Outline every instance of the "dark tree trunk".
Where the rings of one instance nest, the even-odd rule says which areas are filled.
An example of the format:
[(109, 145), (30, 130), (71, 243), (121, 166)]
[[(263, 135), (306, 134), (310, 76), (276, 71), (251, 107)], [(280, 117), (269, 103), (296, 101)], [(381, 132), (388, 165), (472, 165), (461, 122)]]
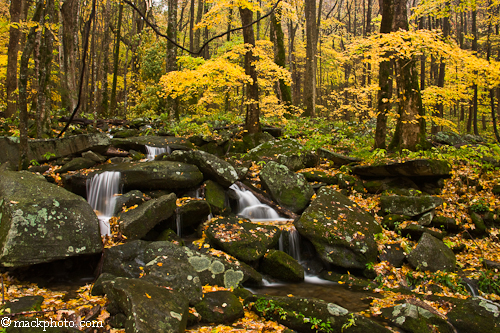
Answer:
[[(286, 66), (286, 55), (284, 39), (284, 35), (281, 23), (281, 8), (280, 6), (276, 13), (271, 16), (272, 25), (273, 29), (272, 30), (274, 34), (275, 52), (275, 63), (284, 69)], [(279, 79), (279, 85), (282, 102), (286, 105), (292, 105), (291, 87), (287, 85), (283, 79)]]
[[(177, 8), (178, 4), (177, 0), (169, 0), (168, 23), (167, 34), (171, 40), (177, 41)], [(168, 41), (167, 46), (166, 73), (172, 72), (177, 70), (177, 47)], [(167, 99), (167, 107), (171, 119), (179, 119), (178, 105), (177, 100), (169, 97)]]
[(5, 84), (6, 90), (7, 106), (5, 116), (7, 117), (11, 117), (16, 113), (17, 105), (17, 94), (15, 93), (18, 88), (17, 79), (17, 72), (19, 44), (21, 37), (21, 30), (14, 24), (19, 23), (23, 7), (25, 0), (15, 0), (11, 2), (9, 10), (10, 11), (11, 25), (9, 31), (8, 58), (6, 82)]
[(316, 0), (305, 0), (306, 35), (306, 49), (305, 72), (304, 95), (304, 100), (305, 110), (303, 115), (309, 117), (315, 117), (316, 97), (316, 68), (315, 64), (316, 52)]
[[(256, 59), (251, 48), (245, 54), (245, 73), (253, 80), (246, 85), (247, 96), (247, 105), (245, 125), (245, 129), (250, 133), (256, 133), (261, 130), (260, 121), (259, 94), (256, 69), (254, 63)], [(253, 11), (247, 8), (239, 7), (240, 17), (241, 15), (242, 26), (247, 26), (253, 21)], [(251, 25), (243, 29), (244, 43), (255, 47), (255, 38), (252, 24)]]
[[(478, 126), (478, 87), (476, 83), (473, 86), (473, 98), (472, 102), (473, 112), (473, 127), (475, 135), (479, 135)], [(478, 49), (478, 45), (477, 22), (477, 11), (475, 8), (472, 12), (472, 24), (471, 31), (473, 35), (472, 46), (471, 48), (474, 53), (477, 53)]]

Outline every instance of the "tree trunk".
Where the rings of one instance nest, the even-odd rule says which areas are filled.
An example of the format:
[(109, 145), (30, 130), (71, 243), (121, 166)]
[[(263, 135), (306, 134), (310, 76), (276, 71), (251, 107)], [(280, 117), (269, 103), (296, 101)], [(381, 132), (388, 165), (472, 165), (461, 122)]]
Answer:
[(315, 117), (316, 99), (316, 68), (315, 64), (316, 50), (316, 14), (316, 0), (305, 0), (306, 37), (306, 49), (305, 72), (304, 95), (304, 100), (305, 110), (303, 115), (307, 117)]
[[(389, 53), (387, 53), (383, 56), (387, 59), (382, 61), (379, 66), (379, 92), (377, 98), (377, 122), (376, 126), (374, 148), (385, 149), (386, 145), (387, 119), (387, 115), (391, 107), (392, 89), (393, 84), (392, 81), (392, 66)], [(379, 0), (379, 4), (382, 14), (380, 33), (390, 33), (392, 29), (393, 13), (392, 0)]]
[[(197, 14), (196, 19), (196, 23), (198, 23), (202, 20), (204, 9), (204, 1), (202, 0), (198, 0)], [(194, 34), (194, 49), (198, 52), (200, 47), (201, 33), (201, 29), (197, 29)], [(196, 56), (200, 56), (202, 55), (198, 55)]]
[(61, 17), (61, 34), (62, 38), (60, 46), (60, 68), (61, 96), (62, 108), (72, 113), (77, 103), (78, 87), (77, 78), (79, 70), (77, 65), (78, 53), (78, 24), (80, 0), (65, 0), (60, 9)]
[[(416, 63), (414, 59), (399, 58), (395, 61), (396, 67), (396, 80), (398, 88), (398, 100), (399, 104), (398, 111), (399, 116), (397, 122), (394, 136), (388, 149), (400, 150), (404, 149), (413, 150), (417, 149), (425, 143), (425, 124), (423, 108), (418, 80), (418, 75), (416, 67)], [(408, 30), (406, 0), (393, 0), (394, 8), (393, 24), (392, 29), (397, 32), (399, 29)]]
[[(172, 40), (177, 42), (177, 8), (178, 4), (177, 0), (169, 0), (168, 5), (168, 19), (167, 36)], [(173, 43), (167, 42), (167, 49), (166, 72), (172, 72), (177, 70), (177, 47)], [(167, 99), (167, 108), (171, 119), (179, 120), (178, 104), (177, 100), (169, 97)]]
[[(286, 54), (284, 42), (284, 35), (281, 23), (281, 7), (279, 7), (275, 14), (271, 15), (271, 20), (273, 29), (275, 46), (276, 51), (275, 54), (275, 63), (281, 67), (286, 69)], [(285, 105), (292, 105), (291, 87), (287, 85), (283, 79), (279, 79), (279, 86), (282, 100)]]
[(25, 0), (19, 0), (15, 1), (11, 1), (10, 7), (9, 12), (10, 10), (11, 25), (9, 31), (8, 58), (6, 82), (5, 84), (6, 90), (7, 106), (5, 116), (7, 117), (11, 117), (16, 113), (17, 103), (17, 94), (15, 93), (18, 87), (17, 80), (17, 68), (19, 45), (21, 35), (21, 31), (17, 25), (15, 24), (20, 22), (21, 14)]
[(110, 116), (116, 116), (116, 111), (117, 101), (116, 97), (117, 83), (118, 73), (119, 67), (118, 67), (120, 47), (120, 43), (121, 29), (123, 13), (123, 3), (120, 3), (119, 8), (118, 15), (118, 19), (115, 43), (114, 52), (113, 57), (114, 55), (113, 66), (113, 78), (111, 94), (110, 103)]
[(245, 129), (250, 133), (256, 133), (261, 130), (260, 121), (259, 94), (256, 69), (254, 63), (257, 59), (253, 54), (253, 47), (255, 47), (255, 38), (253, 29), (253, 25), (249, 24), (253, 21), (253, 11), (247, 8), (239, 7), (240, 17), (241, 15), (242, 26), (243, 26), (250, 25), (243, 29), (244, 43), (250, 47), (245, 54), (245, 74), (251, 77), (252, 82), (248, 83), (246, 88), (247, 94), (247, 99)]
[(189, 35), (189, 39), (190, 43), (189, 48), (190, 52), (195, 52), (194, 47), (194, 21), (195, 17), (194, 13), (195, 9), (195, 0), (190, 0), (190, 20), (189, 29), (190, 27)]
[[(473, 98), (472, 102), (473, 112), (473, 127), (475, 135), (479, 135), (478, 126), (478, 88), (477, 83), (474, 83), (473, 88)], [(478, 45), (477, 22), (477, 11), (475, 7), (472, 13), (472, 24), (471, 31), (473, 35), (472, 46), (471, 48), (474, 54), (477, 54), (478, 49)]]

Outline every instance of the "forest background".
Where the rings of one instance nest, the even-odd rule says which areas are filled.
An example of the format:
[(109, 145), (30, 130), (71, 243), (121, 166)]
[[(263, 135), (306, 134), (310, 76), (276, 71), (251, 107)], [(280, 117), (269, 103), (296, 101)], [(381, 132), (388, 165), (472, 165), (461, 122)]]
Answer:
[(131, 119), (141, 117), (159, 118), (167, 124), (184, 124), (187, 128), (194, 118), (204, 124), (196, 130), (209, 134), (211, 129), (203, 119), (245, 119), (245, 129), (250, 133), (260, 131), (262, 122), (282, 124), (305, 116), (321, 120), (351, 123), (360, 128), (374, 127), (372, 148), (400, 150), (426, 148), (425, 135), (443, 130), (499, 137), (496, 122), (500, 109), (500, 88), (499, 1), (361, 0), (77, 0), (0, 0), (0, 107), (13, 136), (43, 138), (56, 136), (62, 131), (53, 127), (59, 117), (74, 113), (87, 119), (110, 118)]

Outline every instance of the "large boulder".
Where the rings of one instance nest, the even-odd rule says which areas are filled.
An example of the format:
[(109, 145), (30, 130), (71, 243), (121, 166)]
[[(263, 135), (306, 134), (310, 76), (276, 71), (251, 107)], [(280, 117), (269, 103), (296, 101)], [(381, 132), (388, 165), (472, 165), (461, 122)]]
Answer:
[(288, 169), (285, 165), (280, 164), (271, 161), (264, 166), (260, 173), (260, 178), (265, 189), (278, 204), (296, 213), (302, 212), (308, 204), (314, 193), (313, 189), (302, 174), (296, 174)]
[(430, 211), (439, 206), (442, 205), (443, 201), (440, 197), (430, 196), (382, 196), (380, 200), (381, 202), (381, 211), (386, 214), (393, 214), (404, 215), (414, 217)]
[(401, 162), (399, 162), (376, 165), (372, 165), (356, 166), (352, 168), (352, 172), (358, 176), (367, 177), (434, 177), (438, 178), (449, 177), (451, 173), (451, 165), (446, 161), (440, 160), (420, 159)]
[(175, 212), (176, 206), (176, 195), (172, 192), (171, 194), (162, 196), (159, 198), (150, 200), (134, 209), (129, 210), (120, 214), (118, 219), (122, 221), (120, 225), (121, 233), (130, 240), (139, 239), (143, 237), (160, 222), (168, 219)]
[(64, 173), (70, 171), (74, 171), (83, 169), (90, 168), (97, 164), (96, 162), (90, 159), (82, 157), (77, 157), (66, 163), (57, 171), (60, 173)]
[(355, 333), (387, 333), (391, 331), (376, 323), (358, 314), (351, 313), (346, 309), (336, 304), (312, 298), (292, 297), (280, 296), (256, 295), (245, 298), (244, 304), (251, 304), (251, 309), (268, 320), (276, 321), (298, 332), (332, 332)]
[(194, 148), (193, 144), (184, 138), (169, 136), (138, 136), (140, 137), (119, 138), (115, 138), (111, 139), (111, 143), (114, 147), (125, 150), (134, 150), (139, 151), (143, 153), (147, 153), (146, 149), (146, 145), (153, 147), (162, 148), (166, 148), (168, 147), (172, 150), (189, 150)]
[(207, 217), (210, 213), (210, 206), (204, 198), (199, 200), (189, 200), (183, 201), (183, 205), (177, 208), (177, 213), (181, 219), (182, 228), (189, 227), (195, 228), (201, 223), (207, 219)]
[(347, 268), (365, 269), (365, 264), (376, 261), (378, 251), (374, 235), (382, 231), (380, 226), (371, 215), (345, 196), (330, 187), (322, 187), (318, 193), (316, 198), (295, 223), (296, 228), (302, 236), (310, 240), (313, 244), (321, 259), (326, 263)]
[(407, 259), (411, 266), (412, 266), (423, 271), (429, 271), (434, 272), (439, 270), (451, 272), (455, 270), (456, 262), (455, 253), (440, 240), (428, 233), (424, 233), (413, 251), (409, 254)]
[(244, 316), (244, 310), (242, 305), (238, 298), (231, 291), (217, 291), (213, 292), (205, 293), (202, 301), (195, 305), (195, 309), (201, 316), (201, 322), (205, 323), (226, 324), (230, 324), (236, 320)]
[(229, 262), (222, 258), (209, 256), (190, 249), (186, 247), (176, 245), (170, 242), (164, 241), (155, 242), (137, 241), (134, 241), (107, 249), (104, 254), (103, 273), (108, 273), (117, 276), (136, 278), (140, 277), (148, 263), (155, 263), (160, 269), (167, 266), (167, 262), (159, 266), (158, 263), (162, 263), (168, 259), (174, 259), (189, 263), (194, 269), (198, 275), (201, 285), (217, 285), (229, 288), (236, 288), (242, 283), (248, 280), (258, 284), (262, 278), (256, 271), (247, 265), (236, 260)]
[(453, 333), (454, 331), (453, 327), (442, 317), (419, 306), (409, 303), (405, 303), (403, 304), (399, 304), (395, 306), (382, 309), (382, 316), (388, 319), (397, 327), (402, 328), (405, 332), (420, 333), (425, 333), (435, 331), (446, 333)]
[(205, 232), (209, 240), (217, 247), (240, 260), (247, 262), (251, 262), (261, 258), (265, 254), (267, 249), (275, 247), (278, 242), (280, 234), (280, 230), (276, 227), (256, 224), (248, 222), (244, 220), (233, 217), (226, 217), (213, 220)]
[(465, 300), (460, 300), (456, 306), (448, 312), (448, 318), (450, 322), (456, 329), (457, 333), (484, 332), (496, 332), (500, 331), (500, 306), (499, 304), (480, 297), (472, 297)]
[(72, 256), (101, 253), (102, 249), (102, 244), (97, 216), (87, 202), (81, 197), (53, 184), (47, 182), (44, 177), (27, 172), (13, 172), (7, 171), (0, 174), (0, 263), (7, 267), (19, 267), (48, 262)]
[(228, 187), (238, 180), (238, 173), (234, 167), (229, 163), (211, 154), (204, 151), (196, 151), (175, 151), (170, 155), (165, 157), (164, 159), (196, 165), (205, 176), (205, 177), (215, 181), (223, 186)]
[[(89, 134), (74, 136), (70, 136), (57, 139), (37, 139), (28, 141), (28, 161), (35, 160), (38, 162), (45, 162), (49, 159), (55, 159), (71, 155), (75, 155), (90, 150), (100, 153), (104, 153), (110, 145), (110, 141), (107, 135), (103, 133), (98, 133), (94, 134)], [(19, 161), (19, 138), (15, 137), (0, 137), (0, 164), (9, 161), (11, 165), (16, 166)]]
[(329, 150), (323, 148), (319, 148), (318, 151), (318, 156), (327, 159), (331, 161), (337, 166), (347, 165), (348, 164), (361, 162), (361, 159), (343, 155), (338, 153), (333, 152)]
[(187, 323), (188, 311), (188, 300), (182, 293), (157, 286), (141, 279), (132, 279), (120, 277), (104, 284), (104, 290), (110, 302), (110, 307), (116, 309), (116, 313), (111, 313), (114, 315), (121, 313), (126, 316), (125, 331), (129, 333), (136, 332), (140, 333), (173, 332), (184, 332)]
[(319, 161), (317, 154), (309, 151), (297, 141), (293, 139), (284, 139), (277, 141), (273, 140), (262, 144), (250, 150), (244, 158), (245, 160), (260, 161), (267, 161), (265, 162), (274, 161), (286, 165), (291, 170), (296, 171), (306, 167), (313, 167), (317, 165)]
[(282, 251), (270, 249), (264, 256), (260, 265), (260, 270), (264, 273), (281, 280), (291, 282), (300, 282), (304, 281), (304, 269), (300, 263), (292, 257), (286, 253)]

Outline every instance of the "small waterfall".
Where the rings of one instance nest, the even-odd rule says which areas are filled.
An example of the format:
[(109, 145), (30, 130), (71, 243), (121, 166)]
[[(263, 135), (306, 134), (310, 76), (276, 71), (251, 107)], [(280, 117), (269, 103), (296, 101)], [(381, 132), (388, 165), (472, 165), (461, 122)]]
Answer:
[(281, 220), (281, 219), (277, 212), (269, 206), (261, 203), (251, 192), (244, 189), (240, 189), (235, 183), (229, 187), (236, 192), (238, 199), (238, 215), (242, 216), (249, 219), (253, 221), (276, 220)]
[[(293, 224), (286, 229), (282, 230), (279, 240), (279, 250), (284, 252), (288, 254), (298, 261), (301, 261), (300, 254), (300, 235)], [(289, 236), (285, 240), (286, 235)], [(286, 247), (287, 243), (288, 241), (288, 247)]]
[(112, 171), (113, 172), (108, 171), (95, 175), (91, 178), (87, 179), (87, 200), (96, 213), (99, 219), (99, 222), (101, 235), (110, 235), (110, 230), (109, 220), (113, 215), (116, 202), (116, 196), (119, 192), (119, 187), (121, 175), (120, 172)]
[(146, 155), (147, 160), (149, 161), (153, 161), (155, 158), (155, 156), (165, 153), (171, 154), (171, 150), (169, 146), (167, 146), (167, 148), (158, 147), (154, 147), (146, 145), (145, 144), (147, 154)]

